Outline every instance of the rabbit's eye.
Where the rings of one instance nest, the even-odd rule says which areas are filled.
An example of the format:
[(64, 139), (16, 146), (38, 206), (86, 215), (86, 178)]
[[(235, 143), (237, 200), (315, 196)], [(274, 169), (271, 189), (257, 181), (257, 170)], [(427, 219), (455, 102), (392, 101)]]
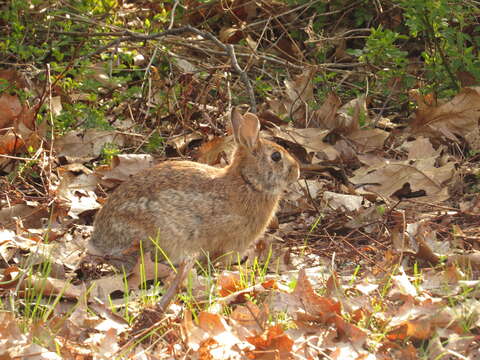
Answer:
[(271, 159), (276, 162), (278, 162), (281, 158), (282, 157), (280, 152), (276, 151), (271, 154)]

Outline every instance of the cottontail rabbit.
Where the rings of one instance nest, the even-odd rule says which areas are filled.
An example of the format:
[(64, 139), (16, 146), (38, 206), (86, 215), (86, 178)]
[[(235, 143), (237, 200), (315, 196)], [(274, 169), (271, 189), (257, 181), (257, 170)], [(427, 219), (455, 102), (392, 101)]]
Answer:
[(107, 262), (118, 268), (124, 267), (129, 272), (137, 261), (141, 243), (144, 254), (160, 247), (172, 263), (176, 264), (187, 258), (196, 256), (203, 257), (209, 252), (211, 259), (226, 253), (242, 252), (264, 232), (276, 209), (280, 198), (287, 186), (299, 178), (299, 164), (281, 146), (259, 137), (260, 124), (256, 115), (248, 113), (242, 116), (236, 108), (231, 116), (234, 137), (237, 147), (230, 165), (222, 169), (188, 161), (167, 161), (141, 172), (122, 184), (113, 192), (97, 215), (94, 224), (94, 229), (89, 246), (93, 253), (103, 256)]

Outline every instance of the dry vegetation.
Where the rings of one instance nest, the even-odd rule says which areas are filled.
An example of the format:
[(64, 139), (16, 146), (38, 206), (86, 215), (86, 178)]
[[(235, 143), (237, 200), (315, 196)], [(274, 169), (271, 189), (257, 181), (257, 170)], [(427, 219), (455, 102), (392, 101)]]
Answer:
[[(120, 1), (110, 0), (58, 1), (0, 1), (0, 232), (0, 359), (476, 359), (480, 358), (480, 130), (479, 5), (472, 0), (275, 1)], [(142, 169), (167, 158), (186, 158), (222, 167), (230, 160), (232, 144), (227, 118), (232, 105), (244, 104), (260, 116), (263, 135), (286, 147), (302, 164), (301, 180), (288, 192), (270, 229), (238, 266), (228, 269), (202, 264), (179, 269), (189, 275), (181, 285), (145, 258), (129, 277), (84, 257), (95, 213), (116, 185)]]

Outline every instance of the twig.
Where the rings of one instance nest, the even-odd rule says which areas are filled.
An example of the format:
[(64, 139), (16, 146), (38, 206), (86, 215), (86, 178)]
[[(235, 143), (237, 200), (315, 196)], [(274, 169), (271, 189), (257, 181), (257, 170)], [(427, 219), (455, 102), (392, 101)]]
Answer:
[(178, 292), (180, 286), (188, 274), (194, 263), (194, 259), (189, 259), (184, 262), (179, 268), (177, 273), (168, 290), (157, 303), (154, 311), (158, 314), (159, 320), (147, 328), (136, 334), (116, 352), (119, 354), (123, 352), (127, 348), (147, 334), (155, 328), (159, 326), (160, 322), (164, 320), (163, 314), (170, 303)]
[(82, 57), (81, 59), (89, 58), (89, 57), (100, 54), (109, 49), (127, 41), (140, 41), (157, 40), (164, 37), (172, 35), (178, 35), (186, 32), (190, 32), (198, 35), (205, 39), (210, 40), (225, 51), (230, 58), (233, 69), (237, 72), (245, 86), (250, 100), (250, 104), (252, 112), (256, 112), (256, 103), (253, 88), (246, 72), (241, 69), (238, 63), (233, 46), (229, 44), (223, 44), (220, 40), (210, 33), (202, 31), (194, 27), (189, 25), (181, 27), (167, 30), (159, 33), (147, 34), (135, 33), (127, 30), (119, 34), (120, 37), (99, 48), (95, 51)]
[(180, 286), (186, 277), (193, 266), (194, 262), (194, 259), (189, 259), (182, 264), (179, 269), (175, 277), (166, 293), (162, 297), (159, 302), (155, 305), (156, 310), (160, 312), (164, 312), (178, 291)]
[(174, 0), (174, 2), (170, 15), (170, 23), (168, 27), (169, 30), (173, 28), (175, 12), (177, 7), (179, 4), (179, 0)]
[(15, 160), (28, 161), (36, 161), (39, 159), (37, 158), (32, 158), (20, 157), (3, 154), (0, 154), (0, 158), (6, 158)]

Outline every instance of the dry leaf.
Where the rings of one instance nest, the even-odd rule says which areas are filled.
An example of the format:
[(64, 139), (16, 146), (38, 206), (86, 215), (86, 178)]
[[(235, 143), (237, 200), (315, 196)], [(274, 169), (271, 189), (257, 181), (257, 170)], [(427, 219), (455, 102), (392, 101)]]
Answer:
[[(84, 131), (77, 130), (75, 131), (71, 131), (65, 135), (57, 139), (54, 144), (57, 152), (57, 156), (65, 156), (66, 158), (71, 160), (76, 159), (83, 161), (88, 161), (101, 155), (103, 149), (106, 144), (115, 144), (121, 147), (125, 144), (125, 135), (112, 131), (104, 131), (92, 129), (88, 129)], [(76, 161), (68, 161), (72, 163)]]
[(338, 110), (341, 104), (340, 98), (334, 93), (330, 92), (322, 105), (319, 109), (314, 112), (313, 119), (313, 126), (331, 130), (335, 129), (335, 121)]
[[(457, 141), (456, 135), (464, 137), (472, 133), (478, 133), (480, 105), (480, 87), (466, 87), (450, 101), (439, 106), (432, 106), (426, 105), (420, 106), (411, 125), (411, 130), (415, 135), (424, 134), (428, 136), (442, 136), (452, 141)], [(470, 145), (476, 144), (471, 138)], [(480, 149), (480, 147), (474, 147), (475, 150)]]
[(345, 104), (338, 110), (336, 119), (335, 124), (333, 129), (331, 129), (343, 134), (347, 134), (351, 133), (360, 129), (361, 122), (364, 124), (368, 124), (368, 115), (366, 101), (366, 97), (363, 95), (357, 98), (352, 100)]
[(286, 107), (287, 113), (291, 116), (295, 123), (306, 124), (305, 118), (306, 116), (305, 109), (307, 102), (313, 99), (313, 84), (312, 80), (316, 71), (314, 67), (306, 69), (303, 73), (297, 76), (292, 80), (285, 80), (286, 94)]
[[(91, 170), (80, 164), (72, 164), (64, 166), (58, 168), (60, 179), (60, 183), (57, 190), (60, 199), (66, 202), (70, 207), (68, 213), (69, 216), (75, 219), (84, 212), (90, 210), (97, 209), (101, 206), (97, 201), (97, 197), (95, 192), (98, 182), (98, 178), (93, 174)], [(84, 173), (77, 174), (81, 171)]]
[(122, 154), (113, 156), (109, 169), (97, 169), (96, 172), (101, 174), (103, 180), (111, 180), (123, 182), (127, 180), (144, 169), (152, 167), (154, 164), (154, 159), (151, 155), (147, 154)]
[(449, 198), (448, 190), (444, 184), (454, 175), (454, 163), (449, 163), (440, 167), (435, 167), (435, 159), (430, 158), (428, 159), (420, 159), (414, 162), (409, 161), (401, 162), (387, 162), (382, 166), (377, 165), (372, 169), (362, 169), (353, 177), (349, 179), (352, 183), (362, 186), (365, 191), (380, 195), (385, 199), (396, 197), (396, 193), (407, 187), (409, 191), (404, 195), (409, 195), (414, 192), (418, 192), (418, 195), (413, 197), (421, 197), (425, 201), (440, 202)]
[(237, 291), (241, 289), (240, 284), (241, 281), (239, 272), (223, 271), (217, 280), (217, 284), (218, 290), (220, 296), (224, 297)]
[(384, 142), (389, 137), (389, 133), (383, 130), (374, 128), (376, 129), (365, 129), (357, 130), (347, 134), (346, 137), (352, 141), (356, 145), (357, 151), (362, 153), (374, 151), (383, 148)]
[(360, 209), (364, 200), (362, 196), (342, 194), (334, 193), (326, 190), (323, 194), (324, 199), (328, 205), (326, 205), (330, 207), (335, 210), (339, 209), (342, 211), (354, 211)]
[(280, 325), (276, 325), (271, 327), (259, 336), (248, 337), (247, 341), (256, 347), (256, 352), (262, 352), (262, 354), (258, 353), (255, 357), (257, 359), (279, 359), (279, 360), (292, 358), (291, 352), (293, 345), (293, 340), (287, 335), (283, 331)]
[(171, 137), (167, 142), (167, 144), (172, 146), (176, 148), (177, 151), (181, 154), (183, 154), (186, 150), (189, 144), (194, 141), (203, 139), (203, 135), (201, 133), (197, 132), (193, 132), (193, 133), (184, 134)]
[(13, 126), (14, 121), (20, 114), (23, 109), (22, 105), (21, 105), (20, 101), (16, 95), (10, 95), (7, 93), (2, 93), (0, 96), (0, 129), (1, 129)]
[(217, 165), (220, 161), (220, 156), (222, 152), (231, 152), (234, 148), (233, 136), (228, 136), (226, 137), (216, 137), (200, 146), (197, 155), (198, 161), (210, 165)]

